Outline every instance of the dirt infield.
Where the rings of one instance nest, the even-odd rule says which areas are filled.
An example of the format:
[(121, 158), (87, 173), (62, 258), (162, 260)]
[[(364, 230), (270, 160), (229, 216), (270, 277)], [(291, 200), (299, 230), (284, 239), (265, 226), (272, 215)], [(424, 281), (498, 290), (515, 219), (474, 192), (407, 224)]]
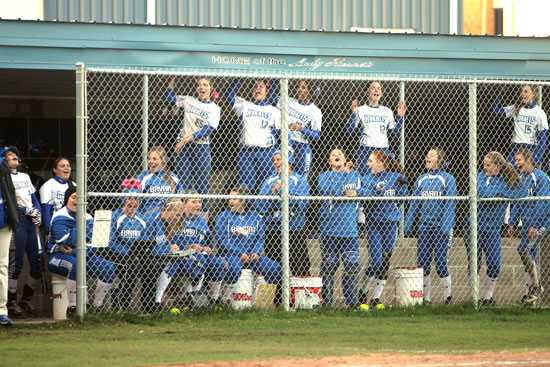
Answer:
[(540, 366), (550, 366), (550, 351), (536, 352), (512, 353), (511, 352), (483, 353), (455, 355), (435, 354), (410, 355), (402, 354), (373, 354), (362, 356), (336, 357), (330, 357), (311, 359), (299, 359), (256, 361), (222, 362), (187, 364), (178, 365), (172, 364), (168, 366), (203, 367), (303, 367), (307, 366), (324, 367), (391, 367), (414, 366), (441, 367), (464, 366), (472, 367), (481, 366), (485, 367), (500, 366), (518, 366), (523, 367)]

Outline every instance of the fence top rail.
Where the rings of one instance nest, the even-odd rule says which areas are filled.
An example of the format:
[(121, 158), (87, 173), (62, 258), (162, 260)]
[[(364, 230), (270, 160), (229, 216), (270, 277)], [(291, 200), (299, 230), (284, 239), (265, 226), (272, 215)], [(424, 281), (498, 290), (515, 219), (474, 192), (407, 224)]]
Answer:
[(85, 69), (89, 73), (102, 73), (121, 74), (144, 75), (183, 76), (197, 76), (211, 75), (227, 77), (266, 78), (280, 78), (297, 79), (307, 77), (308, 79), (321, 80), (330, 80), (353, 79), (359, 81), (365, 80), (368, 81), (376, 79), (381, 81), (412, 82), (461, 83), (496, 84), (509, 85), (507, 84), (535, 83), (541, 85), (550, 85), (550, 81), (546, 81), (535, 79), (514, 78), (504, 79), (502, 77), (486, 76), (448, 75), (406, 75), (370, 74), (358, 75), (353, 73), (349, 73), (294, 71), (283, 72), (279, 71), (253, 70), (242, 70), (242, 71), (218, 69), (206, 68), (200, 69), (196, 68), (190, 69), (136, 69), (120, 68), (98, 67), (93, 67)]

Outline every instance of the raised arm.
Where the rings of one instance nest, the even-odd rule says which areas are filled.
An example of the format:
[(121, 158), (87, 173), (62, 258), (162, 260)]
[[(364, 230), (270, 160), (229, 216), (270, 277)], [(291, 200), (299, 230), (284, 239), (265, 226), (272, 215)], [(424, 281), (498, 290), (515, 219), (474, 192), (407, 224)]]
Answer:
[(244, 79), (240, 78), (239, 79), (235, 79), (231, 84), (228, 90), (227, 89), (224, 95), (226, 99), (231, 106), (234, 106), (235, 102), (235, 97), (238, 90)]
[(502, 96), (501, 94), (498, 94), (493, 103), (490, 111), (492, 115), (497, 116), (505, 116), (506, 114), (506, 112), (504, 108), (500, 107), (499, 106)]

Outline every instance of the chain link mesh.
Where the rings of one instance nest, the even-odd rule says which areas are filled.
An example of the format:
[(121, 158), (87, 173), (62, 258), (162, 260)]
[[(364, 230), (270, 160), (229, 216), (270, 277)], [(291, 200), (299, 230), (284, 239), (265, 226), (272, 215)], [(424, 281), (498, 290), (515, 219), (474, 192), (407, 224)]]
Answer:
[[(88, 279), (91, 306), (99, 312), (118, 310), (146, 313), (163, 310), (204, 307), (236, 308), (281, 306), (283, 301), (280, 182), (275, 166), (281, 165), (276, 151), (280, 143), (280, 78), (289, 78), (289, 123), (298, 122), (291, 130), (291, 157), (289, 234), (290, 308), (342, 307), (359, 308), (420, 304), (423, 300), (437, 303), (464, 303), (472, 300), (468, 247), (470, 176), (483, 171), (484, 156), (491, 151), (509, 154), (514, 121), (491, 111), (499, 93), (499, 108), (517, 102), (524, 82), (426, 78), (370, 77), (305, 75), (301, 76), (251, 75), (216, 72), (149, 72), (92, 69), (87, 71), (87, 105), (88, 121), (87, 154), (88, 213), (111, 216), (110, 225), (96, 226), (97, 241), (89, 252), (106, 259), (117, 278), (105, 287), (105, 270)], [(533, 285), (526, 289), (526, 270), (532, 269), (531, 255), (522, 259), (516, 249), (526, 234), (516, 227), (516, 238), (510, 238), (500, 209), (478, 197), (478, 227), (487, 230), (478, 236), (478, 249), (490, 248), (481, 261), (479, 299), (504, 305), (518, 304), (524, 296), (540, 304), (542, 298)], [(478, 172), (469, 172), (469, 83), (477, 83), (477, 140)], [(548, 268), (542, 231), (538, 232), (538, 284), (546, 282)], [(495, 227), (490, 230), (481, 221), (488, 204)], [(502, 184), (487, 196), (510, 197)], [(400, 154), (400, 133), (390, 129), (403, 123), (404, 151)], [(536, 90), (535, 100), (547, 95), (548, 85)], [(479, 180), (477, 189), (487, 195), (487, 182)], [(360, 107), (351, 121), (353, 100)], [(372, 137), (387, 135), (388, 145)], [(195, 141), (182, 141), (193, 132)], [(346, 173), (347, 162), (353, 162), (353, 169)], [(447, 200), (433, 200), (439, 196), (452, 197)], [(404, 96), (406, 108), (398, 106)], [(542, 110), (549, 109), (543, 97)], [(300, 201), (297, 196), (312, 196)], [(373, 91), (376, 82), (382, 88)]]

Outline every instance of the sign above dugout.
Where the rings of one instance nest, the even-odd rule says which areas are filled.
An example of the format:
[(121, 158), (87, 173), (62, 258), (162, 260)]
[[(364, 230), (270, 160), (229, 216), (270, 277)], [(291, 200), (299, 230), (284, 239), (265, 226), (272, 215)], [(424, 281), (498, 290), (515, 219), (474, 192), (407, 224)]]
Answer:
[(550, 67), (550, 38), (533, 38), (423, 34), (390, 34), (343, 32), (266, 30), (154, 25), (108, 24), (7, 20), (0, 20), (0, 68), (74, 70), (75, 63), (82, 62), (91, 67), (167, 69), (207, 69), (237, 71), (263, 71), (273, 73), (357, 74), (361, 76), (378, 75), (464, 77), (517, 78), (548, 80)]

